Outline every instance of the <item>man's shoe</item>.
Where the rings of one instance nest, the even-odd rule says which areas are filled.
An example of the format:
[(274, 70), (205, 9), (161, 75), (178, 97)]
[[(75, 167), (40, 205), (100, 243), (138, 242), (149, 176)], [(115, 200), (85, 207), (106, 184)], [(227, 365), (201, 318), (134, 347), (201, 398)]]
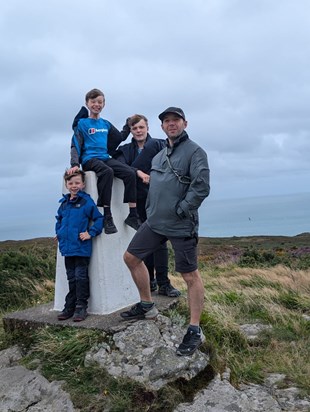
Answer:
[(104, 231), (106, 234), (110, 234), (117, 233), (118, 231), (114, 223), (113, 218), (112, 216), (105, 216), (104, 219)]
[(180, 296), (181, 292), (175, 288), (169, 283), (168, 285), (164, 285), (159, 287), (158, 292), (158, 294), (163, 295), (165, 295), (169, 297), (176, 297)]
[(125, 220), (125, 224), (126, 224), (131, 227), (135, 230), (138, 230), (141, 225), (141, 223), (138, 217), (134, 216), (132, 216), (128, 215), (128, 216)]
[(154, 280), (150, 280), (150, 291), (152, 292), (156, 291), (158, 286), (157, 283), (156, 279), (152, 279)]
[(153, 304), (150, 309), (147, 309), (147, 310), (143, 308), (141, 302), (139, 302), (131, 307), (129, 311), (122, 312), (120, 315), (124, 320), (131, 320), (136, 319), (134, 320), (150, 319), (154, 319), (158, 316), (158, 311), (154, 303)]
[(188, 329), (186, 334), (185, 335), (182, 342), (179, 346), (176, 351), (177, 355), (182, 356), (189, 356), (193, 354), (200, 346), (205, 340), (205, 336), (204, 336), (202, 331), (200, 327), (199, 329), (199, 333), (195, 333), (195, 332), (189, 329)]
[(64, 320), (66, 320), (72, 317), (74, 313), (74, 309), (67, 309), (65, 308), (62, 312), (58, 314), (57, 319), (61, 321)]
[(86, 308), (82, 307), (76, 307), (76, 309), (73, 316), (73, 321), (76, 322), (84, 321), (86, 318), (88, 314), (87, 313)]

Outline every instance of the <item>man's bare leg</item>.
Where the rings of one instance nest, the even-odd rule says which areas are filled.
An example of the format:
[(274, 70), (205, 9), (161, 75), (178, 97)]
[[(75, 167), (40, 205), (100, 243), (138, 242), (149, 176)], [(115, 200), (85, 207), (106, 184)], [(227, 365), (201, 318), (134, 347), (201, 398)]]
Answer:
[(190, 312), (190, 324), (193, 325), (198, 326), (200, 321), (201, 314), (203, 310), (204, 302), (204, 288), (202, 280), (198, 269), (194, 270), (196, 271), (186, 273), (182, 273), (182, 276), (187, 285), (188, 293), (188, 301)]
[(150, 289), (150, 283), (148, 271), (143, 261), (126, 251), (124, 255), (124, 260), (131, 273), (133, 279), (138, 289), (141, 301), (152, 302), (152, 299)]

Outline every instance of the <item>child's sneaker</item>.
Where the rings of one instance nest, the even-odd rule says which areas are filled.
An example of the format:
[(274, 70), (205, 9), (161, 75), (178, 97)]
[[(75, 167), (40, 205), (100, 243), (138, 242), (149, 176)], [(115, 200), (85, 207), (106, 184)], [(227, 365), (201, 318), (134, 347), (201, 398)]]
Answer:
[(196, 333), (190, 329), (187, 330), (187, 332), (184, 337), (182, 342), (179, 346), (176, 351), (177, 355), (182, 356), (188, 356), (193, 354), (200, 346), (204, 341), (205, 337), (200, 327), (198, 333)]
[(110, 234), (117, 233), (118, 231), (114, 223), (113, 218), (112, 216), (105, 216), (104, 219), (104, 231), (106, 234)]
[(141, 302), (138, 303), (131, 307), (129, 311), (122, 312), (120, 315), (124, 320), (131, 320), (136, 319), (134, 320), (150, 319), (154, 319), (158, 316), (158, 311), (154, 303), (153, 304), (149, 309), (144, 309), (142, 306)]
[(74, 309), (67, 309), (65, 308), (62, 312), (58, 314), (57, 319), (61, 321), (64, 320), (66, 320), (70, 318), (74, 315)]
[(73, 316), (73, 321), (76, 322), (84, 321), (86, 318), (88, 314), (87, 313), (86, 308), (82, 307), (76, 307), (76, 309)]
[(138, 217), (134, 216), (132, 216), (128, 215), (128, 216), (125, 220), (125, 224), (126, 224), (131, 227), (135, 230), (137, 231), (141, 225), (141, 223)]

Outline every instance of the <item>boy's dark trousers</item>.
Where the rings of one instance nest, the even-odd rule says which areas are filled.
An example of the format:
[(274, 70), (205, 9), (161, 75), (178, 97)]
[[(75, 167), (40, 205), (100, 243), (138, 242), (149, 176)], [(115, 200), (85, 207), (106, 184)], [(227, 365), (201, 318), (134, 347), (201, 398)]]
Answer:
[(68, 257), (65, 257), (65, 265), (68, 283), (69, 287), (69, 291), (65, 299), (65, 309), (69, 310), (74, 310), (78, 306), (82, 307), (87, 308), (89, 296), (89, 283), (88, 268), (90, 260), (89, 257), (72, 256)]
[(136, 172), (129, 166), (113, 158), (104, 161), (99, 159), (93, 158), (86, 162), (83, 166), (83, 171), (94, 171), (97, 176), (97, 183), (98, 195), (97, 206), (103, 207), (104, 206), (110, 206), (111, 202), (113, 180), (114, 176), (124, 181), (124, 194), (123, 203), (136, 203), (137, 192), (136, 185)]

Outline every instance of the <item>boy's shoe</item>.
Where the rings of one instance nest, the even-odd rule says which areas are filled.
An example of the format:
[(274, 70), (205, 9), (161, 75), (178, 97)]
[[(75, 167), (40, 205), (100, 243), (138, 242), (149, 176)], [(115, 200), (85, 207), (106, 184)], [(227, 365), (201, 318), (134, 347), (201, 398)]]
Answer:
[(131, 227), (135, 230), (138, 230), (141, 225), (141, 223), (138, 217), (136, 216), (132, 216), (128, 215), (128, 216), (125, 220), (125, 224), (126, 224)]
[(165, 295), (169, 297), (177, 297), (181, 295), (181, 292), (175, 288), (169, 283), (170, 284), (164, 285), (159, 287), (158, 292), (158, 294), (163, 295)]
[(72, 317), (74, 313), (74, 309), (67, 309), (65, 308), (62, 312), (58, 314), (57, 319), (61, 321), (64, 320), (66, 320)]
[(122, 312), (120, 315), (124, 320), (131, 320), (136, 319), (134, 320), (150, 319), (154, 319), (158, 316), (158, 311), (154, 303), (153, 304), (150, 309), (147, 309), (147, 310), (143, 308), (141, 302), (139, 302), (131, 307), (129, 311)]
[(112, 216), (105, 216), (104, 219), (104, 231), (106, 234), (110, 234), (117, 233), (118, 231), (114, 223), (113, 218)]
[(187, 332), (184, 337), (182, 342), (179, 346), (176, 351), (177, 355), (182, 356), (188, 356), (193, 354), (200, 346), (205, 340), (205, 337), (201, 329), (200, 327), (198, 333), (196, 333), (188, 328)]
[(87, 313), (86, 308), (82, 307), (76, 307), (76, 309), (73, 316), (73, 321), (75, 322), (79, 322), (85, 320), (88, 314)]
[(154, 280), (150, 280), (150, 291), (152, 292), (156, 291), (158, 286), (157, 283), (156, 279), (152, 279)]

